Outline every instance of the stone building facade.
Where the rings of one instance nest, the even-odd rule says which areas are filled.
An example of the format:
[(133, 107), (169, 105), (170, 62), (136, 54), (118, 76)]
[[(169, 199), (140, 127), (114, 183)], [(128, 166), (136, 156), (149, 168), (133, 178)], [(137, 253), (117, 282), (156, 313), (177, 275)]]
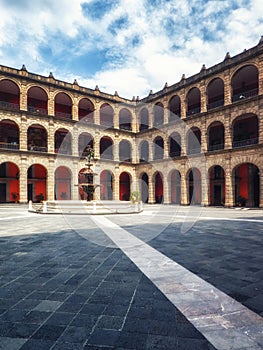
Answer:
[(84, 181), (82, 172), (86, 165), (87, 146), (94, 150), (94, 177), (93, 182), (100, 185), (96, 191), (96, 197), (100, 199), (111, 199), (129, 200), (132, 191), (139, 190), (143, 201), (149, 203), (196, 204), (218, 206), (236, 206), (263, 207), (263, 38), (257, 45), (233, 57), (227, 53), (223, 61), (209, 68), (203, 66), (200, 72), (188, 78), (183, 75), (179, 82), (171, 86), (165, 85), (163, 89), (142, 99), (134, 98), (130, 100), (119, 97), (117, 92), (113, 95), (101, 92), (98, 87), (91, 89), (79, 86), (76, 80), (72, 84), (54, 79), (52, 73), (47, 77), (29, 73), (24, 65), (20, 70), (0, 65), (0, 202), (17, 202), (40, 201), (44, 199), (86, 199), (78, 184)]

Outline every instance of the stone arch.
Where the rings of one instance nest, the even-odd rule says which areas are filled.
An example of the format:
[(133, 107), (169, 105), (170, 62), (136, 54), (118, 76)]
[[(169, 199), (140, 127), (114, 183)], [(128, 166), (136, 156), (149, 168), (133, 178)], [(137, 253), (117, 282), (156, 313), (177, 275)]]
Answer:
[(113, 107), (109, 104), (107, 103), (103, 103), (100, 108), (100, 125), (108, 127), (113, 127), (114, 125), (114, 120), (113, 122), (114, 116), (114, 111)]
[(149, 161), (149, 142), (145, 140), (144, 140), (140, 142), (139, 147), (139, 151), (140, 163), (147, 162)]
[(201, 109), (201, 93), (198, 87), (192, 87), (188, 92), (186, 98), (186, 104), (187, 110), (186, 115), (189, 116), (194, 115), (200, 113)]
[(28, 201), (31, 200), (34, 202), (40, 202), (47, 199), (47, 169), (44, 165), (36, 163), (35, 163), (30, 166), (29, 167), (27, 171), (27, 181), (28, 197)]
[(93, 103), (90, 99), (86, 98), (81, 98), (78, 103), (78, 119), (82, 121), (82, 122), (93, 123), (94, 123), (94, 112), (95, 108)]
[(224, 82), (221, 78), (217, 77), (215, 77), (208, 83), (206, 91), (207, 99), (207, 110), (210, 110), (224, 105)]
[(149, 113), (147, 108), (145, 107), (141, 109), (139, 113), (139, 117), (140, 123), (139, 130), (142, 131), (147, 130), (149, 127)]
[(0, 103), (1, 107), (10, 110), (16, 110), (16, 111), (20, 109), (20, 88), (18, 84), (14, 80), (5, 78), (0, 80)]
[(258, 94), (258, 77), (259, 75), (257, 66), (253, 64), (247, 64), (237, 68), (233, 73), (231, 78), (232, 98), (232, 102), (238, 101), (246, 98), (254, 96)]
[(149, 177), (147, 173), (145, 172), (144, 172), (139, 175), (139, 185), (141, 196), (141, 198), (142, 202), (147, 203), (148, 203), (149, 197)]
[(233, 170), (234, 190), (235, 205), (245, 207), (258, 207), (260, 202), (260, 171), (258, 166), (250, 162), (245, 163), (241, 163), (235, 166)]
[(170, 200), (172, 204), (180, 204), (181, 202), (181, 174), (178, 169), (174, 169), (172, 170), (171, 170), (168, 177), (169, 185), (170, 196)]
[(132, 152), (131, 142), (130, 144), (130, 142), (126, 140), (121, 140), (119, 144), (119, 161), (124, 162), (131, 162), (132, 158), (131, 156)]
[(70, 169), (68, 167), (64, 166), (60, 166), (56, 168), (55, 173), (55, 199), (58, 200), (67, 200), (71, 199), (71, 191), (72, 173)]
[(103, 170), (100, 174), (100, 199), (103, 200), (111, 200), (113, 199), (114, 187), (114, 175), (112, 171), (110, 170)]
[(188, 191), (188, 202), (192, 205), (196, 205), (201, 204), (202, 198), (202, 188), (201, 177), (201, 173), (199, 169), (195, 167), (194, 167), (190, 169), (189, 169), (186, 175), (186, 179)]
[(108, 136), (103, 136), (100, 140), (100, 157), (104, 159), (108, 159), (112, 160), (114, 159), (113, 152), (113, 146), (114, 148), (113, 140)]
[(66, 129), (64, 128), (60, 128), (58, 129), (57, 129), (54, 136), (55, 142), (55, 153), (63, 154), (67, 155), (71, 155), (72, 153), (72, 136), (70, 132)]
[(7, 161), (0, 164), (0, 203), (6, 203), (15, 202), (15, 203), (19, 202), (20, 195), (19, 184), (19, 174), (20, 170), (17, 164), (16, 163)]
[(160, 102), (158, 102), (154, 105), (153, 110), (153, 126), (156, 127), (160, 126), (164, 124), (164, 107), (162, 103)]
[(19, 136), (20, 132), (18, 124), (14, 121), (9, 119), (2, 119), (0, 122), (0, 147), (3, 149), (7, 149), (18, 150), (19, 148), (19, 144), (20, 138)]
[(48, 113), (48, 95), (47, 91), (43, 88), (38, 86), (30, 86), (27, 91), (27, 108), (29, 112), (45, 115), (49, 114)]
[(224, 149), (225, 139), (225, 130), (224, 125), (222, 122), (218, 121), (214, 121), (209, 125), (207, 129), (208, 141), (208, 151), (213, 151), (220, 150)]
[(132, 129), (132, 114), (129, 109), (125, 108), (122, 108), (119, 112), (119, 128), (123, 130), (127, 130), (131, 131)]
[(209, 205), (214, 206), (224, 206), (225, 202), (226, 189), (225, 186), (225, 172), (223, 167), (219, 165), (214, 165), (209, 168), (208, 172), (209, 184)]
[(125, 201), (129, 201), (131, 192), (131, 178), (132, 180), (131, 174), (125, 171), (121, 173), (119, 177), (119, 199)]
[(40, 152), (47, 152), (48, 135), (45, 127), (39, 124), (32, 124), (28, 127), (27, 132), (27, 149), (31, 151)]
[(171, 97), (168, 104), (169, 116), (169, 122), (172, 122), (178, 120), (181, 116), (181, 100), (179, 96), (177, 95), (175, 95)]
[(55, 116), (57, 117), (69, 119), (72, 119), (72, 112), (73, 100), (71, 96), (67, 93), (63, 92), (57, 92), (54, 98), (55, 108)]

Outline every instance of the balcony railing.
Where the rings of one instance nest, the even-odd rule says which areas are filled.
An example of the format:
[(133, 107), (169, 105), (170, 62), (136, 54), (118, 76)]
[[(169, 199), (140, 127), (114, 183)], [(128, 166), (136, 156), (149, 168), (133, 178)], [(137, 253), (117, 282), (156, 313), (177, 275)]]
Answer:
[(200, 106), (199, 106), (195, 108), (193, 108), (191, 109), (186, 112), (186, 115), (189, 116), (200, 113)]
[(220, 99), (220, 100), (215, 101), (208, 104), (207, 106), (207, 110), (210, 110), (216, 108), (220, 106), (223, 106), (224, 104), (224, 99)]
[(15, 111), (19, 110), (20, 106), (19, 108), (19, 104), (7, 102), (5, 101), (0, 101), (0, 107), (3, 108), (11, 110), (17, 110)]
[(72, 114), (63, 112), (55, 112), (55, 116), (57, 117), (69, 119), (72, 119)]
[(199, 154), (201, 152), (201, 148), (199, 147), (195, 148), (189, 148), (187, 152), (188, 155)]
[(234, 139), (233, 144), (233, 148), (246, 147), (246, 146), (258, 144), (258, 138), (248, 138), (250, 139), (246, 139), (235, 141)]
[(213, 151), (220, 150), (224, 149), (224, 144), (223, 143), (219, 144), (209, 145), (208, 150), (209, 151)]
[(0, 142), (0, 148), (2, 149), (17, 150), (19, 149), (19, 144), (14, 142), (8, 143), (4, 142)]
[(169, 154), (170, 157), (172, 158), (179, 157), (181, 154), (181, 150), (177, 150), (175, 151), (171, 151)]
[(48, 114), (47, 109), (41, 108), (30, 106), (28, 106), (28, 110), (29, 112), (43, 115), (47, 115)]
[(28, 145), (28, 149), (29, 151), (42, 152), (47, 152), (47, 147), (43, 146)]
[(236, 102), (236, 101), (244, 99), (255, 96), (258, 94), (258, 88), (254, 89), (244, 92), (241, 92), (237, 94), (233, 95), (232, 100), (232, 102)]
[(59, 148), (55, 148), (55, 153), (57, 153), (65, 155), (71, 155), (72, 153), (73, 152), (69, 149), (64, 149), (61, 147)]

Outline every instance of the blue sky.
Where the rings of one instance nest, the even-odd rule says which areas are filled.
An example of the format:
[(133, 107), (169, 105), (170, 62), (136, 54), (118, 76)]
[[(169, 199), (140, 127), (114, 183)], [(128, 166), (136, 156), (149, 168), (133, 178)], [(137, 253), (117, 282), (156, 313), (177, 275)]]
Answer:
[(97, 84), (101, 90), (113, 95), (116, 90), (121, 97), (131, 98), (137, 96), (146, 97), (150, 90), (157, 91), (163, 88), (166, 82), (171, 85), (179, 81), (183, 73), (188, 77), (199, 72), (203, 64), (209, 67), (223, 60), (227, 51), (233, 56), (257, 44), (263, 32), (263, 21), (262, 0), (119, 0), (0, 0), (0, 64), (20, 69), (24, 63), (29, 71), (47, 76), (51, 70), (55, 78), (70, 82), (77, 78), (78, 84), (93, 89)]

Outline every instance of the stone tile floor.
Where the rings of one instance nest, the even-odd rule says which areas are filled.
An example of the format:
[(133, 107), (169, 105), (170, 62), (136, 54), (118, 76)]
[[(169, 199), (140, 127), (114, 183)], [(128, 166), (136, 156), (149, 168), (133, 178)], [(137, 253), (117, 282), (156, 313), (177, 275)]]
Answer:
[[(0, 349), (8, 350), (53, 349), (137, 349), (202, 350), (215, 348), (186, 318), (122, 251), (114, 246), (89, 218), (28, 214), (25, 206), (11, 206), (1, 205), (0, 213)], [(183, 219), (185, 209), (178, 209), (174, 218), (175, 207), (167, 205), (161, 213), (156, 214), (158, 206), (146, 206), (144, 213), (137, 215), (107, 217), (112, 221), (139, 238), (146, 240), (148, 244), (217, 287), (262, 316), (263, 293), (262, 282), (263, 271), (262, 242), (263, 212), (259, 210), (251, 211), (238, 211), (222, 209), (203, 209), (201, 214), (192, 216), (193, 225), (185, 234), (180, 233), (180, 226)], [(257, 350), (262, 347), (262, 339), (259, 339)], [(242, 349), (235, 345), (232, 349)]]

